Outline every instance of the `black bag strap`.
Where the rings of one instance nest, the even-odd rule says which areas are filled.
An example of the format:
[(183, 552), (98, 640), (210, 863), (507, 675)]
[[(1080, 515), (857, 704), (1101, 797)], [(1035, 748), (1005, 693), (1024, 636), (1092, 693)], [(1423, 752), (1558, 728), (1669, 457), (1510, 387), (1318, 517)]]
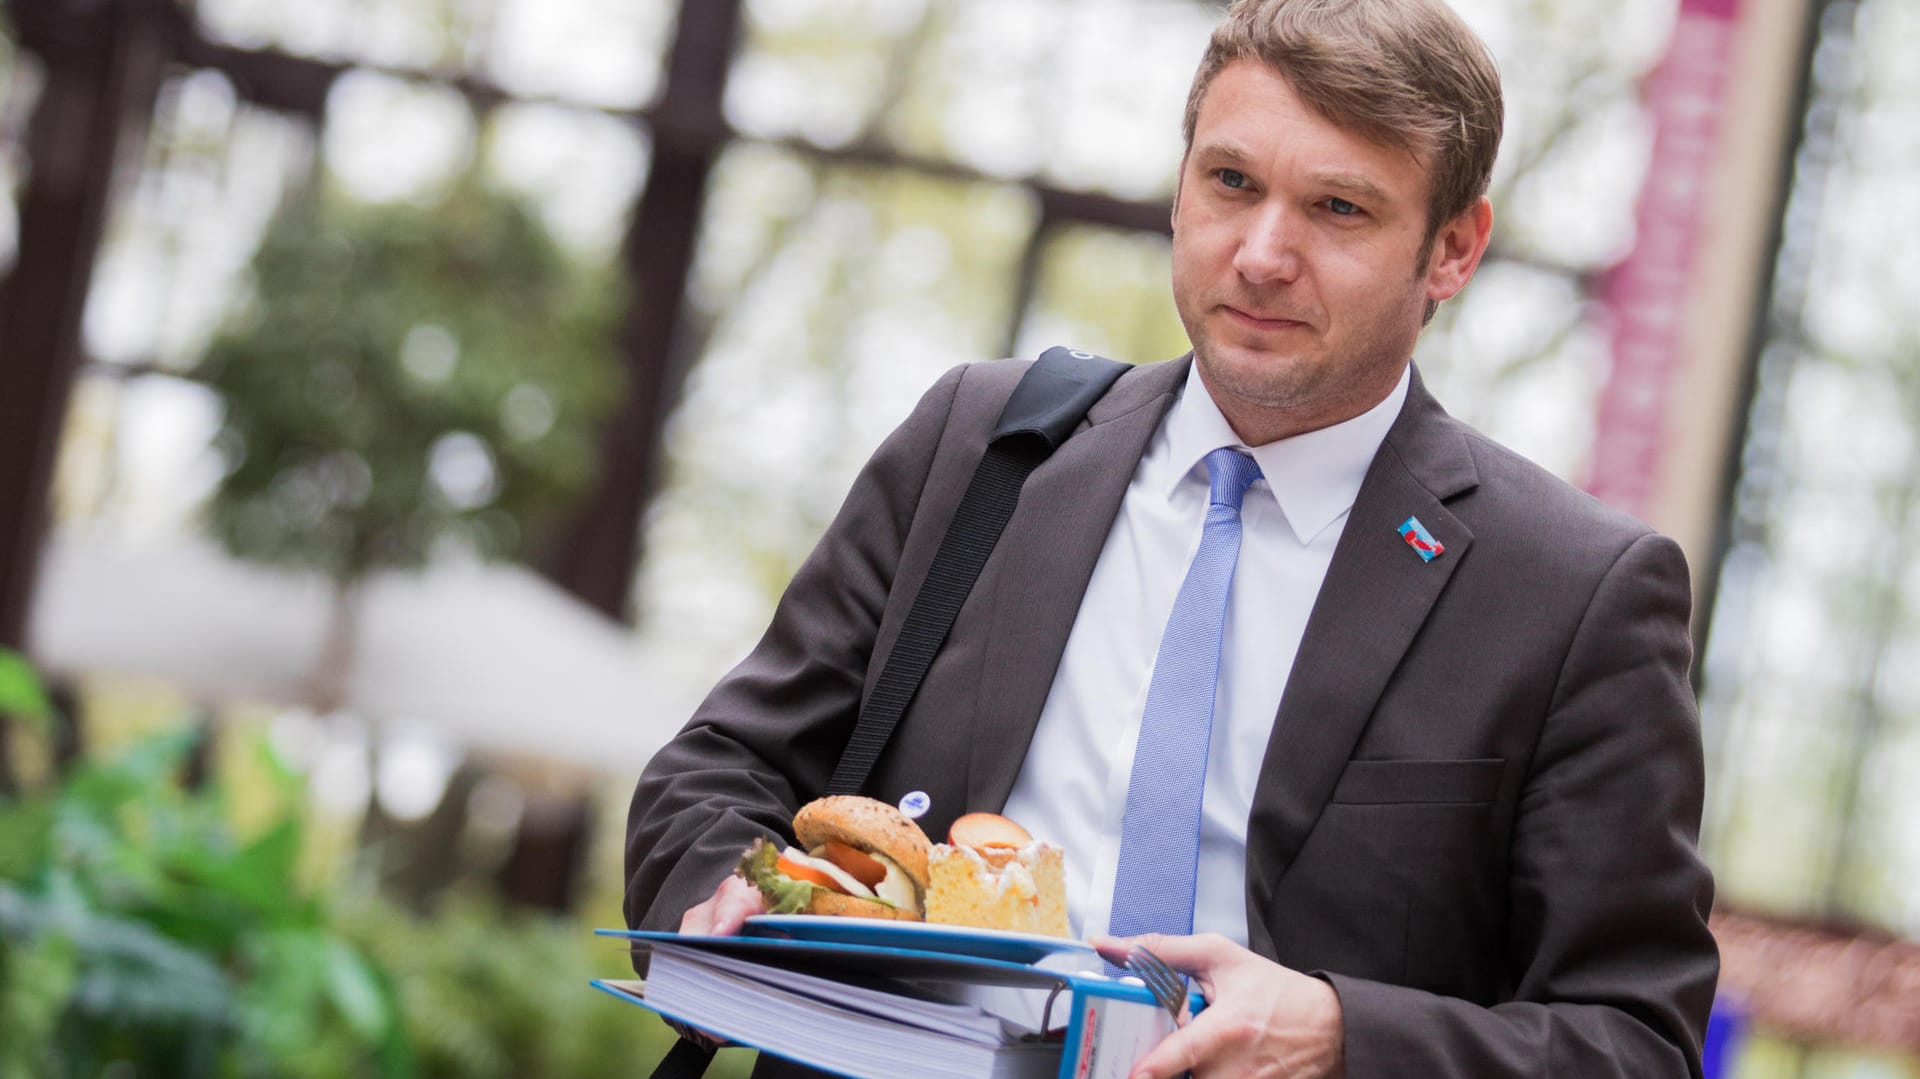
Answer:
[(682, 1029), (681, 1035), (651, 1074), (651, 1079), (701, 1079), (717, 1050), (710, 1040)]
[[(1043, 353), (1017, 384), (999, 419), (886, 662), (829, 783), (828, 794), (852, 794), (860, 791), (925, 675), (1012, 514), (1027, 476), (1071, 435), (1091, 407), (1130, 366), (1086, 352), (1056, 346)], [(684, 1033), (651, 1075), (653, 1079), (700, 1079), (715, 1051), (710, 1041)]]
[(925, 675), (1010, 518), (1027, 476), (1070, 436), (1092, 406), (1130, 366), (1086, 352), (1056, 346), (1045, 351), (1022, 378), (1006, 404), (871, 694), (829, 783), (828, 794), (855, 794), (862, 788)]

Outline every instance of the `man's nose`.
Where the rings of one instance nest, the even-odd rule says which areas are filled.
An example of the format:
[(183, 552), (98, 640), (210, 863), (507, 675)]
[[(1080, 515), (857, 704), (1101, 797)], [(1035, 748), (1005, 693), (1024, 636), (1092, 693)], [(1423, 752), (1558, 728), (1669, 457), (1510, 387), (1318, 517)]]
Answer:
[(1249, 220), (1236, 252), (1234, 264), (1240, 275), (1251, 283), (1283, 282), (1293, 280), (1300, 272), (1300, 249), (1302, 221), (1284, 205), (1264, 206)]

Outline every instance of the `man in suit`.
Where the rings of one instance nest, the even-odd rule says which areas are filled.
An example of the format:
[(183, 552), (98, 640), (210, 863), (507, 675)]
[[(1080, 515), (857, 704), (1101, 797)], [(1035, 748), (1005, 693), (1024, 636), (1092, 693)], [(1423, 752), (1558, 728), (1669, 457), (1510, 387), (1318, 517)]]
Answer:
[[(1139, 1075), (1696, 1076), (1718, 961), (1706, 924), (1712, 883), (1695, 850), (1703, 767), (1688, 670), (1688, 578), (1678, 547), (1447, 417), (1408, 360), (1432, 308), (1464, 287), (1486, 249), (1492, 220), (1485, 194), (1502, 125), (1498, 79), (1483, 45), (1437, 0), (1238, 0), (1213, 38), (1193, 85), (1174, 211), (1173, 294), (1195, 349), (1189, 358), (1130, 370), (1025, 485), (1015, 513), (865, 789), (889, 802), (916, 788), (931, 794), (930, 835), (967, 810), (1001, 810), (1067, 847), (1072, 924), (1115, 957), (1132, 945), (1103, 935), (1114, 926), (1146, 927), (1142, 942), (1195, 977), (1210, 1006), (1143, 1060)], [(765, 637), (643, 774), (628, 834), (628, 921), (644, 928), (730, 933), (759, 908), (759, 895), (727, 872), (754, 836), (784, 837), (795, 808), (821, 793), (1023, 365), (1003, 361), (949, 371), (876, 453), (782, 600)], [(1184, 857), (1188, 875), (1172, 927), (1134, 914), (1140, 831), (1126, 807), (1161, 783), (1168, 698), (1190, 712), (1195, 697), (1154, 688), (1195, 649), (1173, 641), (1216, 516), (1237, 522), (1224, 609), (1205, 649), (1213, 695), (1174, 739), (1199, 744), (1203, 778), (1184, 856), (1149, 851), (1146, 873)]]

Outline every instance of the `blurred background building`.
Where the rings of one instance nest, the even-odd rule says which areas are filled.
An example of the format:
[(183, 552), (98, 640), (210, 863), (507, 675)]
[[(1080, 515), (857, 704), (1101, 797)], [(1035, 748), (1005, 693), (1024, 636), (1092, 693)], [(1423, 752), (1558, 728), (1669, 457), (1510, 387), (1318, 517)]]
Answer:
[[(1220, 3), (1192, 0), (8, 0), (0, 4), (0, 637), (52, 685), (46, 724), (16, 720), (0, 739), (0, 785), (20, 804), (57, 801), (89, 765), (184, 730), (178, 778), (211, 792), (246, 850), (279, 811), (304, 826), (298, 893), (394, 907), (345, 933), (406, 1017), (381, 1061), (458, 1074), (586, 1074), (620, 1062), (638, 1015), (579, 993), (574, 938), (618, 920), (620, 822), (636, 771), (756, 636), (862, 460), (946, 367), (1066, 343), (1141, 362), (1186, 351), (1167, 293), (1169, 209), (1186, 85)], [(1920, 7), (1905, 0), (1458, 0), (1498, 56), (1509, 94), (1493, 248), (1471, 289), (1441, 310), (1416, 359), (1453, 412), (1682, 541), (1696, 574), (1698, 673), (1710, 773), (1704, 845), (1718, 875), (1726, 1013), (1739, 1023), (1727, 1075), (1920, 1076), (1920, 799), (1904, 781), (1920, 771), (1920, 527), (1920, 138)], [(65, 849), (52, 844), (36, 891), (1, 892), (0, 1015), (23, 995)], [(553, 931), (490, 971), (459, 959), (535, 922)], [(380, 1041), (349, 993), (325, 994), (351, 1054)], [(512, 997), (529, 957), (560, 973), (552, 1001)], [(488, 1007), (481, 985), (541, 1022), (459, 1023)], [(41, 1003), (57, 1017), (93, 968), (83, 956)], [(525, 1055), (543, 1038), (599, 1042), (602, 1058)], [(0, 850), (0, 882), (32, 861)], [(430, 967), (442, 990), (406, 992)]]

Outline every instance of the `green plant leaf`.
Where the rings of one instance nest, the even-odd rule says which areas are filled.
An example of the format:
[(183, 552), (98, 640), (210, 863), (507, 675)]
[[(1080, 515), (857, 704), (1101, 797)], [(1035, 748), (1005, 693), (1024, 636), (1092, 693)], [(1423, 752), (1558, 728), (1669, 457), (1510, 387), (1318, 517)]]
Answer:
[(16, 717), (33, 724), (36, 730), (43, 734), (47, 732), (52, 718), (52, 707), (40, 680), (23, 656), (8, 649), (0, 648), (0, 716)]
[(290, 803), (297, 801), (305, 790), (305, 779), (303, 774), (288, 764), (274, 748), (270, 739), (262, 737), (252, 741), (251, 759), (261, 774), (267, 778), (274, 791)]
[(227, 976), (211, 958), (160, 933), (138, 917), (114, 913), (95, 913), (61, 921), (69, 923), (60, 927), (77, 943), (84, 964), (71, 1005), (83, 1014), (119, 1025), (222, 1026), (231, 1016), (232, 997)]
[(0, 881), (25, 881), (36, 875), (50, 860), (53, 817), (51, 808), (43, 802), (12, 803), (0, 799)]
[[(71, 941), (59, 936), (8, 938), (15, 935), (8, 926), (0, 925), (0, 1029), (7, 1033), (0, 1041), (0, 1077), (56, 1074), (51, 1045), (77, 974), (76, 951)], [(0, 898), (7, 897), (7, 890), (0, 885)]]
[(173, 780), (198, 737), (192, 730), (165, 732), (140, 740), (107, 760), (88, 760), (67, 781), (61, 800), (66, 805), (81, 805), (101, 813), (109, 813), (130, 802), (146, 803), (155, 798), (178, 803), (178, 792)]
[(298, 891), (295, 871), (302, 833), (298, 821), (289, 815), (236, 853), (216, 844), (195, 840), (184, 841), (168, 852), (168, 864), (180, 884), (187, 902), (196, 894), (210, 897), (222, 908), (221, 915), (243, 910), (251, 917), (274, 923), (306, 922), (308, 905)]
[(335, 938), (328, 941), (326, 951), (326, 983), (328, 996), (357, 1035), (369, 1042), (382, 1038), (394, 1018), (390, 1001), (374, 972), (353, 948), (343, 940)]

